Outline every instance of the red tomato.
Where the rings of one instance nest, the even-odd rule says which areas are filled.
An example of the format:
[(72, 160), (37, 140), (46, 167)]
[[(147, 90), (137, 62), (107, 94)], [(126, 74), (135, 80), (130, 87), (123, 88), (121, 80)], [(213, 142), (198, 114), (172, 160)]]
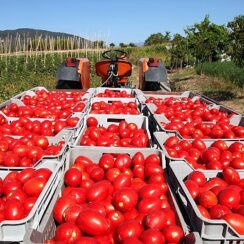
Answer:
[(118, 169), (123, 170), (129, 168), (131, 164), (131, 160), (130, 156), (129, 156), (126, 154), (121, 154), (116, 158), (115, 163), (115, 165)]
[(199, 193), (199, 185), (194, 181), (190, 180), (186, 180), (184, 183), (190, 194), (194, 200), (198, 197)]
[(199, 211), (202, 216), (208, 219), (211, 219), (211, 217), (207, 209), (201, 205), (197, 205), (197, 207)]
[(19, 200), (15, 199), (13, 199), (6, 201), (5, 206), (4, 212), (5, 218), (5, 219), (10, 220), (19, 220), (24, 218), (25, 216), (25, 209), (23, 205)]
[(143, 164), (142, 165), (145, 163), (145, 159), (144, 156), (141, 152), (137, 152), (132, 158), (132, 165), (134, 166), (139, 164)]
[(67, 170), (64, 176), (64, 181), (67, 186), (69, 186), (76, 187), (80, 185), (82, 179), (82, 175), (81, 171), (75, 168), (69, 168), (71, 169)]
[(187, 179), (190, 180), (191, 180), (197, 183), (199, 187), (203, 186), (206, 182), (206, 179), (204, 174), (200, 171), (194, 171), (188, 175)]
[(98, 122), (96, 118), (94, 117), (89, 117), (88, 119), (87, 117), (87, 122), (86, 122), (88, 127), (96, 127), (98, 124)]
[(107, 219), (108, 219), (111, 226), (111, 228), (116, 229), (120, 224), (124, 222), (125, 218), (123, 214), (119, 211), (115, 210), (110, 211), (107, 215)]
[(78, 239), (82, 236), (80, 229), (75, 224), (71, 223), (63, 223), (56, 228), (54, 240), (58, 242), (58, 241), (72, 242)]
[(170, 225), (172, 226), (167, 226), (163, 229), (162, 233), (164, 237), (166, 242), (169, 243), (180, 243), (184, 236), (184, 234), (182, 230), (179, 226), (175, 225)]
[(76, 202), (74, 198), (70, 197), (60, 197), (56, 202), (53, 209), (53, 214), (54, 218), (58, 223), (62, 223), (63, 221), (63, 214), (66, 209), (67, 208), (73, 205), (76, 205)]
[(47, 182), (48, 181), (44, 178), (40, 177), (35, 177), (30, 179), (24, 183), (23, 188), (24, 192), (29, 196), (34, 197), (39, 196), (45, 186)]
[(105, 170), (107, 170), (114, 167), (114, 157), (110, 154), (103, 154), (99, 160), (99, 166)]
[(92, 185), (88, 190), (86, 194), (87, 199), (91, 202), (99, 202), (107, 198), (109, 194), (110, 188), (111, 183), (109, 181), (105, 180), (101, 181), (100, 181)]
[(141, 241), (142, 239), (143, 243), (159, 244), (163, 244), (165, 243), (165, 239), (161, 232), (157, 230), (153, 229), (148, 229), (144, 231), (141, 236)]
[(235, 184), (237, 185), (240, 181), (240, 176), (238, 172), (234, 169), (230, 167), (223, 169), (222, 173), (225, 181), (229, 184)]
[(198, 200), (199, 204), (206, 208), (207, 209), (211, 208), (212, 207), (218, 203), (218, 200), (216, 196), (213, 192), (209, 191), (207, 191), (200, 193), (198, 196)]
[(127, 220), (125, 221), (119, 225), (117, 231), (117, 239), (118, 241), (122, 241), (127, 238), (130, 237), (139, 238), (141, 235), (143, 231), (143, 227), (142, 226), (138, 221), (134, 220)]
[(144, 222), (145, 226), (148, 228), (159, 230), (161, 230), (166, 226), (167, 222), (167, 217), (164, 211), (165, 210), (155, 210), (150, 213), (145, 217)]
[(157, 197), (149, 197), (151, 198), (146, 198), (141, 200), (138, 205), (138, 209), (140, 213), (148, 214), (149, 213), (154, 210), (155, 211), (161, 209), (162, 201)]
[(81, 231), (89, 235), (95, 236), (100, 235), (104, 235), (108, 234), (110, 228), (109, 224), (107, 220), (103, 215), (96, 211), (92, 210), (83, 210), (79, 215), (76, 222), (77, 226), (79, 227)]
[(243, 216), (239, 214), (234, 213), (231, 213), (224, 215), (223, 218), (236, 232), (242, 235), (244, 235), (244, 216)]
[(238, 207), (238, 206), (240, 202), (240, 196), (239, 192), (236, 191), (229, 187), (227, 187), (220, 192), (218, 196), (219, 203), (231, 209), (234, 208)]
[(159, 198), (165, 193), (163, 189), (161, 188), (160, 184), (147, 184), (141, 188), (139, 192), (139, 195), (141, 199), (153, 197), (157, 197)]
[(169, 148), (170, 148), (175, 145), (179, 143), (179, 138), (175, 136), (173, 136), (169, 137), (164, 143), (164, 146), (168, 147)]
[(124, 188), (120, 190), (118, 190), (114, 193), (113, 200), (114, 206), (120, 211), (124, 212), (128, 211), (132, 209), (136, 206), (138, 200), (138, 196), (137, 191), (131, 188)]
[(222, 217), (226, 214), (231, 213), (231, 210), (227, 207), (223, 205), (219, 204), (218, 204), (214, 206), (209, 209), (209, 213), (212, 219), (222, 219)]

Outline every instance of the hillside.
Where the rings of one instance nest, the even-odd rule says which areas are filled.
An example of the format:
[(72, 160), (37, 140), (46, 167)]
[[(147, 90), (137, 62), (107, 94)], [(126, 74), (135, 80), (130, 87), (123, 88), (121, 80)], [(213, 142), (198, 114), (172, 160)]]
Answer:
[[(10, 30), (0, 30), (0, 39), (4, 39), (8, 37), (9, 36), (15, 37), (18, 35), (22, 38), (26, 37), (33, 38), (41, 36), (43, 37), (48, 36), (56, 38), (57, 37), (66, 37), (64, 38), (71, 37), (78, 37), (71, 34), (59, 32), (55, 32), (51, 31), (38, 29), (26, 28), (18, 28), (20, 29)], [(79, 37), (83, 39), (85, 38)]]

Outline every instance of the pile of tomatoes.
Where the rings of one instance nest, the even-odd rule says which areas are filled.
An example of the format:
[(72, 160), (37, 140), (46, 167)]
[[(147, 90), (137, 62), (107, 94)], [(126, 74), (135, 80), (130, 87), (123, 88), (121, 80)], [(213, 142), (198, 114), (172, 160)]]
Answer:
[(57, 143), (57, 145), (50, 145), (49, 141), (48, 141), (47, 137), (43, 136), (37, 136), (39, 135), (27, 137), (16, 138), (9, 136), (4, 136), (0, 135), (0, 166), (9, 167), (28, 167), (32, 166), (39, 160), (44, 156), (57, 155), (61, 151), (63, 147), (65, 142), (62, 140)]
[(153, 153), (145, 157), (141, 152), (136, 152), (132, 158), (127, 154), (114, 154), (106, 153), (101, 156), (99, 160), (95, 162), (83, 155), (76, 157), (75, 161), (67, 171), (64, 176), (64, 182), (66, 187), (63, 189), (61, 197), (57, 200), (53, 210), (53, 216), (58, 224), (53, 240), (48, 240), (47, 243), (55, 243), (61, 241), (68, 243), (176, 243), (180, 243), (184, 236), (183, 230), (176, 224), (176, 215), (170, 204), (168, 192), (168, 186), (165, 180), (160, 157)]
[(147, 133), (143, 128), (139, 128), (135, 123), (128, 123), (124, 120), (118, 124), (111, 124), (106, 128), (102, 126), (98, 126), (98, 120), (94, 117), (88, 117), (86, 121), (88, 127), (85, 131), (81, 137), (80, 144), (82, 146), (102, 146), (109, 147), (107, 146), (122, 147), (149, 147), (149, 139)]
[(9, 173), (4, 177), (0, 178), (0, 222), (7, 220), (19, 220), (27, 217), (45, 186), (49, 179), (52, 173), (51, 169), (45, 168), (34, 169), (32, 168), (26, 168), (20, 172), (14, 171)]
[(110, 103), (108, 103), (104, 101), (99, 101), (101, 102), (96, 102), (92, 103), (91, 108), (90, 114), (123, 114), (138, 115), (139, 113), (136, 102), (127, 102), (127, 103), (120, 101), (113, 101)]
[(21, 117), (15, 120), (10, 123), (8, 123), (7, 119), (2, 115), (0, 113), (0, 133), (3, 135), (29, 136), (34, 135), (54, 136), (64, 129), (68, 129), (76, 127), (78, 122), (80, 121), (79, 117), (74, 116), (69, 118), (60, 120), (61, 119), (49, 120), (30, 120), (29, 118), (25, 117)]
[(96, 96), (97, 97), (115, 98), (133, 98), (134, 96), (132, 94), (128, 93), (126, 92), (128, 91), (122, 90), (123, 91), (117, 90), (105, 89), (104, 92), (97, 93)]
[(187, 162), (191, 164), (193, 168), (198, 169), (203, 169), (220, 170), (230, 166), (236, 169), (243, 170), (244, 168), (244, 143), (239, 141), (233, 142), (233, 140), (229, 146), (226, 141), (220, 140), (214, 141), (208, 148), (202, 139), (195, 139), (192, 141), (186, 140), (182, 140), (175, 136), (170, 136), (164, 141), (164, 146), (167, 151), (168, 155), (173, 158), (184, 158)]
[(217, 176), (209, 179), (206, 179), (205, 175), (200, 171), (194, 171), (188, 175), (184, 182), (185, 185), (189, 192), (191, 196), (195, 201), (198, 209), (202, 216), (208, 219), (214, 219), (212, 220), (222, 219), (226, 221), (235, 231), (241, 235), (244, 235), (244, 180), (236, 170), (231, 167), (228, 167), (222, 170), (221, 177)]
[(61, 119), (65, 119), (69, 117), (73, 112), (82, 112), (86, 105), (82, 100), (82, 96), (86, 93), (82, 92), (73, 92), (51, 91), (47, 91), (43, 89), (35, 91), (36, 95), (32, 96), (28, 95), (24, 95), (21, 99), (25, 106), (19, 105), (14, 102), (12, 102), (8, 105), (0, 109), (6, 116), (11, 117), (21, 117), (38, 118)]

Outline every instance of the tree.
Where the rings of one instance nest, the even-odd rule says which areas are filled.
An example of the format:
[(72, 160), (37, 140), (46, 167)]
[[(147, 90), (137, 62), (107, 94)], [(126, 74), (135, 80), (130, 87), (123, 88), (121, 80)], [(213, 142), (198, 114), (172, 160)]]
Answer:
[(137, 46), (133, 43), (129, 43), (128, 46), (131, 47), (135, 47)]
[(119, 43), (119, 46), (122, 48), (126, 47), (127, 45), (123, 43)]
[(237, 65), (241, 67), (244, 67), (244, 15), (241, 15), (236, 17), (235, 16), (234, 20), (228, 23), (227, 26), (229, 29), (231, 45), (231, 49), (230, 52), (232, 59), (235, 63)]
[(188, 57), (188, 50), (187, 39), (179, 34), (175, 34), (171, 43), (172, 45), (170, 50), (171, 56), (171, 60), (172, 66), (176, 66), (178, 69), (179, 65), (182, 69), (184, 60)]
[(111, 48), (115, 47), (115, 44), (114, 43), (110, 43), (109, 45)]
[(144, 44), (146, 46), (161, 44), (162, 44), (169, 41), (171, 37), (170, 36), (170, 32), (166, 31), (166, 33), (164, 36), (162, 33), (158, 33), (150, 35), (145, 41)]
[(204, 20), (200, 23), (194, 24), (194, 27), (189, 27), (184, 31), (187, 35), (188, 40), (189, 48), (193, 55), (196, 59), (198, 63), (205, 62), (209, 62), (216, 61), (220, 59), (220, 55), (226, 52), (228, 44), (228, 32), (226, 27), (220, 24), (220, 26), (210, 22), (209, 16), (205, 16)]

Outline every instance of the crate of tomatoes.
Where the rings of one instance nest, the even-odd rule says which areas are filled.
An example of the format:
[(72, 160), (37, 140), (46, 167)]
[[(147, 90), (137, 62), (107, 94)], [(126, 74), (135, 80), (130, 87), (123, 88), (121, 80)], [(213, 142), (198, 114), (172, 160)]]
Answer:
[(244, 217), (243, 213), (244, 195), (244, 170), (238, 171), (231, 167), (227, 167), (220, 171), (194, 171), (188, 164), (179, 161), (179, 162), (170, 163), (169, 174), (170, 182), (181, 201), (185, 209), (194, 230), (198, 232), (205, 243), (244, 243)]
[(35, 168), (29, 167), (21, 171), (0, 170), (0, 182), (1, 196), (0, 200), (1, 204), (0, 217), (0, 240), (4, 242), (23, 242), (26, 230), (30, 228), (37, 228), (53, 195), (60, 180), (63, 175), (62, 166), (61, 162), (56, 160), (43, 160), (43, 162)]
[(195, 139), (191, 140), (181, 139), (175, 136), (170, 135), (162, 132), (154, 132), (154, 141), (158, 148), (162, 149), (166, 156), (166, 161), (167, 167), (171, 161), (172, 162), (185, 160), (191, 167), (195, 169), (210, 170), (220, 170), (226, 167), (230, 166), (236, 169), (240, 170), (244, 170), (243, 158), (244, 146), (244, 141), (230, 140), (209, 140)]
[(91, 114), (84, 117), (84, 125), (79, 135), (73, 145), (74, 146), (102, 146), (125, 147), (149, 147), (152, 145), (151, 136), (148, 127), (148, 118), (144, 116), (138, 115), (104, 115), (100, 114), (96, 115), (95, 114)]
[(39, 227), (28, 231), (25, 240), (30, 243), (41, 242), (57, 242), (61, 241), (65, 242), (118, 243), (152, 243), (156, 240), (160, 243), (179, 243), (183, 241), (186, 243), (202, 243), (198, 235), (194, 233), (190, 233), (182, 216), (174, 197), (164, 177), (164, 156), (160, 150), (152, 149), (146, 149), (141, 152), (136, 149), (102, 148), (95, 149), (88, 147), (70, 149), (67, 155), (67, 159), (70, 163), (70, 167), (66, 172), (64, 176), (64, 180), (57, 193), (50, 204), (48, 211)]

